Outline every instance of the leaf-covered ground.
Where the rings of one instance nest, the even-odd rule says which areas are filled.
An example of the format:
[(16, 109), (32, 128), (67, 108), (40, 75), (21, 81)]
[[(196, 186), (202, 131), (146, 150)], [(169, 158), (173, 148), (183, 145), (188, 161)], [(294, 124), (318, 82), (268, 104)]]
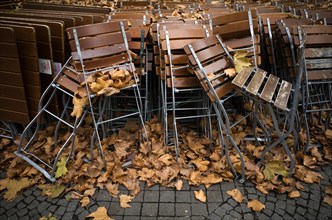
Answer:
[[(150, 143), (141, 143), (138, 147), (138, 138), (139, 128), (135, 122), (130, 121), (117, 133), (103, 141), (103, 150), (105, 154), (106, 168), (95, 147), (93, 159), (89, 153), (90, 139), (92, 132), (91, 121), (88, 117), (75, 138), (75, 150), (67, 165), (64, 160), (70, 151), (64, 153), (58, 163), (56, 172), (57, 184), (51, 184), (46, 181), (42, 174), (15, 155), (16, 145), (7, 139), (1, 139), (1, 150), (0, 165), (2, 170), (7, 170), (7, 178), (0, 180), (0, 190), (4, 199), (12, 201), (20, 191), (35, 185), (42, 190), (42, 194), (54, 199), (67, 192), (67, 199), (79, 199), (82, 207), (88, 205), (97, 188), (106, 189), (114, 197), (120, 197), (120, 207), (125, 208), (130, 207), (130, 202), (140, 191), (140, 181), (145, 181), (148, 187), (156, 184), (181, 190), (184, 179), (188, 180), (190, 185), (203, 185), (207, 188), (214, 184), (224, 181), (233, 181), (233, 175), (228, 166), (221, 146), (216, 145), (217, 131), (213, 130), (213, 140), (200, 136), (192, 130), (180, 133), (181, 149), (178, 161), (175, 160), (173, 147), (163, 146), (163, 133), (161, 124), (154, 118), (146, 124)], [(248, 131), (245, 124), (240, 124), (233, 131), (233, 136), (241, 148), (245, 161), (245, 174), (248, 181), (252, 181), (260, 192), (266, 194), (271, 190), (281, 193), (287, 193), (289, 198), (297, 198), (303, 189), (302, 182), (309, 183), (319, 183), (322, 177), (316, 170), (319, 166), (332, 162), (332, 131), (327, 129), (324, 133), (313, 132), (313, 141), (320, 144), (320, 148), (314, 147), (305, 155), (299, 150), (295, 156), (297, 161), (295, 171), (292, 177), (288, 176), (289, 159), (281, 147), (277, 147), (267, 154), (265, 165), (258, 165), (259, 157), (265, 146), (258, 146), (242, 140)], [(50, 161), (57, 152), (57, 148), (54, 148), (53, 125), (49, 125), (45, 130), (38, 132), (38, 139), (34, 144), (35, 152), (45, 160)], [(236, 202), (243, 203), (243, 195), (236, 189), (226, 191)], [(239, 173), (241, 162), (233, 148), (230, 153), (230, 157), (235, 168)], [(254, 211), (261, 211), (265, 206), (258, 201), (252, 200), (246, 205)], [(332, 206), (332, 189), (328, 186), (324, 202)], [(201, 202), (206, 202), (206, 196), (203, 191), (196, 191), (194, 196)], [(130, 195), (120, 195), (119, 185), (124, 186), (130, 191)], [(59, 140), (59, 145), (68, 137), (69, 133), (63, 130)], [(101, 208), (96, 214), (90, 216), (105, 215)], [(299, 138), (304, 138), (302, 132)], [(292, 138), (287, 142), (292, 144)]]

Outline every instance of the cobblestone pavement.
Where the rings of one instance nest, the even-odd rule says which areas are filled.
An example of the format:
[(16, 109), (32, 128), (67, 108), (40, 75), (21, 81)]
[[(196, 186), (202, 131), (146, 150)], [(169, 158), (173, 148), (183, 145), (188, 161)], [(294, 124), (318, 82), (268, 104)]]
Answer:
[[(323, 202), (325, 187), (332, 184), (332, 164), (321, 168), (320, 172), (324, 178), (320, 184), (303, 184), (305, 190), (301, 192), (301, 198), (293, 199), (287, 198), (287, 194), (279, 194), (271, 192), (266, 196), (255, 189), (254, 184), (247, 180), (243, 185), (237, 182), (225, 182), (214, 185), (207, 189), (203, 186), (197, 187), (189, 186), (186, 181), (182, 190), (178, 191), (172, 188), (165, 188), (158, 185), (148, 188), (142, 183), (141, 191), (130, 204), (131, 208), (124, 209), (120, 208), (119, 202), (119, 198), (113, 198), (105, 189), (96, 191), (95, 195), (90, 199), (91, 203), (87, 206), (82, 208), (78, 200), (66, 201), (65, 196), (55, 199), (50, 199), (41, 195), (41, 191), (34, 186), (22, 193), (12, 202), (5, 202), (1, 193), (0, 212), (0, 220), (7, 219), (18, 219), (23, 220), (34, 219), (38, 219), (42, 216), (48, 216), (50, 212), (59, 219), (67, 220), (76, 219), (83, 219), (90, 213), (96, 211), (99, 206), (104, 206), (108, 211), (109, 216), (115, 219), (122, 219), (126, 220), (135, 219), (147, 220), (154, 219), (232, 219), (260, 219), (264, 220), (271, 219), (294, 219), (298, 220), (305, 219), (311, 220), (316, 219), (322, 220), (332, 219), (332, 207)], [(260, 213), (256, 213), (247, 208), (247, 200), (256, 199), (265, 204), (266, 208)], [(246, 200), (239, 204), (228, 195), (225, 191), (236, 188), (242, 192)], [(207, 197), (207, 203), (202, 203), (195, 199), (193, 191), (200, 189), (205, 190)], [(121, 187), (121, 194), (128, 194), (128, 191)]]

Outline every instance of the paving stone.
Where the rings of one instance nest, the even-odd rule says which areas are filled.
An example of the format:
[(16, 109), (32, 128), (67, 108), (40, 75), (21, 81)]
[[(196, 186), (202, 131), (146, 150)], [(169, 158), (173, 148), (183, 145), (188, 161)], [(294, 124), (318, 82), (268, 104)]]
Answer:
[(306, 199), (310, 198), (309, 197), (309, 193), (305, 192), (300, 192), (301, 198)]
[(70, 202), (69, 202), (67, 206), (67, 212), (75, 211), (77, 206), (79, 203), (79, 201), (78, 200), (74, 200)]
[(18, 216), (14, 214), (15, 215), (13, 215), (9, 217), (8, 216), (8, 220), (19, 220), (19, 217)]
[(123, 216), (114, 216), (113, 219), (118, 220), (123, 220)]
[(258, 199), (261, 203), (265, 204), (266, 202), (266, 196), (259, 196), (259, 199)]
[(257, 194), (257, 192), (255, 188), (253, 187), (250, 187), (246, 188), (246, 191), (250, 194)]
[[(135, 197), (132, 201), (133, 202), (143, 202), (144, 200), (143, 201), (144, 191), (140, 191)], [(99, 201), (98, 199), (97, 201)]]
[(283, 209), (283, 211), (286, 207), (286, 202), (284, 201), (278, 200), (275, 206), (276, 209)]
[(262, 211), (268, 216), (272, 216), (273, 212), (272, 210), (266, 208)]
[(211, 214), (213, 212), (219, 207), (220, 203), (213, 203), (209, 202), (207, 203), (208, 209), (208, 213)]
[(220, 220), (221, 217), (215, 214), (216, 213), (211, 213), (207, 218), (207, 219), (212, 220)]
[(176, 216), (191, 216), (191, 208), (190, 204), (186, 203), (175, 203), (175, 212)]
[(96, 204), (92, 206), (87, 210), (90, 212), (90, 213), (95, 212), (98, 208), (97, 204)]
[(295, 199), (287, 199), (286, 204), (287, 202), (287, 206), (290, 205), (295, 205), (296, 201)]
[(221, 191), (220, 184), (221, 183), (219, 183), (211, 185), (208, 189), (210, 191)]
[[(305, 217), (300, 215), (296, 213), (294, 216), (294, 219), (299, 220), (305, 220), (306, 218)], [(321, 220), (323, 219), (319, 218), (317, 219)]]
[(27, 205), (22, 201), (23, 202), (19, 202), (16, 206), (17, 209), (19, 210), (25, 208)]
[(182, 203), (180, 202), (190, 203), (191, 201), (191, 194), (190, 196), (191, 192), (189, 191), (176, 191), (176, 202)]
[(100, 207), (105, 207), (108, 211), (110, 204), (110, 202), (98, 202), (97, 200), (97, 205)]
[(38, 212), (36, 208), (31, 210), (30, 210), (28, 214), (31, 218), (39, 214), (38, 213)]
[(35, 200), (31, 202), (27, 207), (27, 208), (31, 210), (32, 209), (36, 208), (39, 204), (39, 202)]
[(282, 219), (282, 217), (276, 213), (275, 213), (271, 216), (271, 220), (278, 220)]
[[(20, 217), (20, 220), (32, 220), (27, 216), (22, 216), (24, 217)], [(1, 216), (0, 218), (1, 220)]]
[(112, 197), (110, 193), (106, 190), (99, 190), (99, 191), (96, 195), (96, 200), (99, 201), (106, 201), (110, 202), (112, 201)]
[(284, 219), (285, 220), (295, 220), (293, 219), (295, 218), (290, 215), (286, 213), (283, 217)]
[(124, 215), (127, 216), (132, 216), (136, 215), (139, 216), (141, 212), (142, 204), (143, 203), (135, 203), (137, 202), (133, 203), (134, 202), (130, 203), (131, 208), (126, 208), (124, 212)]
[(200, 186), (191, 186), (190, 190), (193, 191), (197, 191), (201, 190), (205, 191), (205, 187), (202, 185), (198, 185)]
[(247, 198), (248, 196), (248, 200), (252, 200), (256, 199), (257, 200), (258, 199), (258, 195), (256, 194), (248, 194)]
[(41, 190), (37, 189), (36, 188), (33, 192), (33, 194), (36, 198), (40, 196), (41, 196)]
[(63, 207), (62, 206), (58, 207), (58, 208), (54, 214), (61, 216), (65, 213), (66, 209), (66, 207)]
[(7, 216), (9, 217), (16, 213), (17, 213), (18, 210), (15, 208), (11, 208), (13, 209), (8, 210), (6, 213)]
[(0, 215), (3, 215), (6, 211), (4, 208), (0, 207)]
[(228, 199), (232, 197), (226, 193), (228, 192), (222, 190), (221, 193), (222, 191), (222, 195), (223, 201), (229, 200)]
[(212, 202), (212, 203), (216, 202), (221, 203), (223, 202), (222, 195), (220, 191), (207, 191), (206, 197), (207, 195), (207, 201), (208, 203)]
[(316, 190), (311, 190), (310, 199), (311, 200), (313, 200), (317, 202), (320, 202), (321, 198), (321, 192)]
[(305, 214), (307, 210), (308, 209), (306, 209), (302, 207), (300, 207), (298, 206), (296, 210), (296, 212), (300, 215), (305, 216)]
[(319, 211), (321, 211), (319, 212), (329, 217), (332, 217), (332, 212), (331, 207), (325, 208), (326, 207), (321, 207)]
[(125, 220), (136, 220), (140, 219), (140, 216), (125, 216)]
[(160, 191), (160, 202), (175, 202), (175, 191)]
[(266, 202), (265, 204), (265, 208), (270, 210), (274, 210), (275, 208), (275, 204), (271, 202)]
[(80, 219), (85, 219), (86, 216), (90, 214), (87, 210), (85, 210), (77, 216), (79, 220)]
[(174, 217), (159, 217), (156, 219), (161, 220), (174, 220)]
[(275, 210), (277, 214), (280, 214), (278, 215), (283, 216), (285, 213), (285, 211), (281, 209), (276, 208), (276, 210)]
[(24, 209), (19, 209), (19, 211), (17, 213), (18, 216), (21, 217), (26, 215), (27, 213), (28, 215), (28, 209), (26, 208), (22, 208)]
[(227, 203), (233, 207), (235, 207), (239, 204), (233, 199), (231, 198), (227, 200)]
[(159, 203), (159, 216), (174, 216), (175, 214), (175, 208), (174, 203)]
[(234, 217), (230, 215), (225, 215), (223, 219), (224, 220), (234, 220)]
[(234, 218), (235, 216), (235, 219), (241, 219), (242, 217), (242, 215), (236, 211), (235, 210), (231, 210), (230, 212), (230, 216), (231, 214)]
[(240, 205), (241, 209), (243, 213), (247, 213), (251, 212), (251, 209), (247, 207), (247, 204), (242, 202)]
[(123, 215), (124, 211), (124, 209), (120, 207), (120, 203), (119, 202), (115, 202), (113, 200), (110, 204), (108, 211), (108, 213), (110, 216), (117, 215)]
[(35, 197), (33, 196), (29, 196), (25, 198), (24, 201), (26, 204), (30, 204), (34, 199), (35, 201)]
[(316, 219), (316, 215), (313, 215), (309, 213), (308, 213), (305, 215), (306, 219), (310, 220), (315, 219)]
[[(312, 215), (316, 216), (317, 215), (317, 210), (319, 210), (317, 209), (317, 210), (314, 209), (312, 209), (312, 207), (310, 207), (310, 205), (309, 206), (310, 208), (308, 209), (308, 213), (310, 213)], [(310, 204), (310, 203), (309, 203)]]
[(304, 207), (307, 207), (307, 199), (298, 198), (296, 201), (297, 204)]
[(74, 212), (66, 212), (62, 217), (62, 219), (60, 220), (72, 220), (74, 215)]
[(1, 214), (3, 215), (0, 215), (0, 219), (8, 219), (8, 218), (5, 214)]
[(249, 213), (247, 213), (243, 215), (243, 219), (248, 220), (254, 220), (255, 219), (253, 214)]
[(43, 196), (39, 196), (35, 199), (38, 200), (40, 202), (41, 202), (47, 199), (47, 197)]
[(192, 216), (191, 219), (194, 220), (205, 220), (205, 217), (203, 216)]
[(222, 182), (220, 188), (221, 186), (221, 190), (223, 191), (226, 191), (231, 190), (235, 188), (234, 182)]
[(191, 214), (194, 215), (201, 215), (206, 216), (208, 215), (207, 208), (205, 203), (198, 203), (196, 204), (191, 204)]
[(159, 200), (159, 191), (158, 191), (152, 190), (154, 191), (145, 191), (144, 194), (144, 202), (158, 202)]
[(55, 211), (58, 207), (55, 205), (51, 205), (48, 209), (48, 210), (50, 213), (54, 213)]
[(57, 205), (67, 207), (68, 205), (68, 201), (65, 199), (59, 199), (59, 202), (58, 200)]
[(186, 179), (184, 182), (183, 180), (183, 185), (181, 190), (190, 190), (191, 186), (190, 186), (188, 181)]
[(320, 190), (320, 185), (318, 184), (311, 184), (309, 186), (311, 191), (312, 190), (316, 190), (320, 191), (321, 189)]
[(159, 191), (159, 184), (156, 184), (150, 187), (146, 187), (146, 191)]
[(51, 204), (45, 201), (42, 202), (42, 203), (37, 206), (37, 210), (40, 214), (43, 210), (47, 210), (47, 209)]
[[(41, 212), (40, 215), (41, 216), (45, 216), (45, 217), (49, 215), (49, 211), (47, 210), (45, 210)], [(61, 216), (57, 215), (56, 214), (57, 219), (61, 219)], [(54, 215), (55, 215), (55, 214), (54, 213)]]
[(286, 213), (287, 211), (290, 215), (294, 215), (296, 207), (295, 205), (288, 205), (285, 210), (286, 210)]
[(58, 204), (56, 203), (60, 200), (57, 198), (48, 198), (47, 197), (46, 202), (54, 204)]
[(277, 197), (276, 195), (277, 200), (286, 200), (287, 198), (287, 194), (283, 193), (284, 194), (278, 193), (277, 192)]
[(3, 207), (7, 210), (9, 210), (16, 206), (16, 203), (12, 202), (5, 202), (3, 206), (1, 207)]
[(267, 195), (269, 196), (267, 196), (267, 201), (273, 202), (277, 202), (277, 201), (276, 197), (272, 196)]
[(156, 203), (143, 203), (142, 212), (142, 216), (157, 216), (158, 212), (158, 204)]
[(23, 193), (23, 195), (27, 197), (31, 195), (32, 194), (32, 190), (28, 189), (29, 190), (25, 190)]

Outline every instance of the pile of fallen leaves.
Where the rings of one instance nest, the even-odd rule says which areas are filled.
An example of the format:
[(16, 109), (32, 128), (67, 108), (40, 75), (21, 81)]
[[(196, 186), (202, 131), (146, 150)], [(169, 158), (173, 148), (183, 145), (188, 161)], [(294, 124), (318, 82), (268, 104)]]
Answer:
[[(2, 139), (1, 143), (5, 145), (1, 153), (0, 166), (2, 170), (7, 170), (7, 178), (0, 180), (0, 191), (4, 190), (3, 198), (9, 201), (14, 200), (17, 194), (22, 190), (35, 185), (42, 190), (42, 194), (51, 198), (55, 198), (66, 194), (67, 200), (78, 199), (83, 207), (88, 205), (97, 188), (107, 190), (112, 196), (120, 198), (120, 206), (124, 208), (130, 207), (130, 202), (140, 191), (140, 181), (146, 182), (148, 187), (158, 184), (162, 186), (171, 187), (182, 190), (183, 180), (188, 180), (189, 184), (197, 186), (203, 184), (207, 188), (214, 184), (224, 181), (233, 181), (233, 175), (229, 168), (221, 146), (217, 145), (217, 132), (214, 128), (211, 140), (193, 131), (186, 131), (180, 132), (181, 148), (178, 161), (175, 160), (173, 147), (167, 147), (163, 145), (163, 135), (162, 125), (154, 118), (146, 126), (150, 143), (138, 143), (140, 128), (134, 121), (129, 121), (119, 132), (104, 140), (102, 148), (105, 155), (105, 163), (100, 157), (96, 147), (91, 156), (89, 149), (92, 133), (91, 120), (87, 118), (84, 124), (79, 128), (75, 137), (75, 150), (67, 164), (66, 160), (69, 150), (65, 151), (58, 163), (56, 172), (57, 184), (47, 184), (41, 173), (13, 154), (17, 147), (9, 141)], [(266, 195), (270, 190), (282, 193), (287, 193), (290, 198), (300, 197), (303, 189), (302, 182), (309, 183), (319, 183), (322, 177), (316, 170), (320, 166), (332, 162), (332, 151), (330, 147), (332, 142), (331, 129), (324, 132), (326, 144), (319, 148), (311, 148), (308, 154), (298, 153), (296, 168), (293, 177), (288, 176), (289, 159), (281, 147), (276, 147), (266, 155), (266, 164), (259, 166), (257, 162), (265, 146), (256, 146), (249, 142), (244, 142), (243, 139), (249, 131), (245, 121), (232, 130), (235, 141), (241, 148), (245, 161), (245, 172), (246, 178), (256, 184), (256, 188)], [(46, 161), (51, 161), (57, 152), (57, 148), (54, 148), (54, 140), (53, 136), (55, 125), (50, 125), (47, 129), (38, 133), (38, 139), (34, 144), (35, 152)], [(241, 165), (240, 158), (233, 149), (230, 149), (230, 158), (236, 170), (240, 173)], [(260, 211), (265, 207), (258, 200), (248, 201), (247, 206), (255, 211)], [(243, 195), (235, 189), (227, 192), (238, 202), (243, 202)], [(195, 191), (195, 197), (202, 202), (206, 202), (204, 191)], [(327, 196), (323, 201), (331, 205), (331, 186), (326, 189)], [(61, 145), (70, 134), (62, 130), (62, 135), (57, 144)], [(128, 195), (121, 195), (119, 188), (121, 184), (131, 193)], [(101, 206), (99, 212), (90, 215), (107, 214)]]
[[(112, 70), (102, 71), (92, 74), (87, 77), (86, 81), (80, 85), (84, 87), (80, 89), (85, 89), (86, 84), (87, 84), (91, 94), (95, 94), (97, 96), (103, 95), (106, 96), (110, 96), (119, 93), (121, 89), (133, 85), (135, 82), (133, 78), (133, 74), (129, 70), (123, 69), (114, 69)], [(79, 89), (74, 96), (73, 101), (74, 108), (71, 116), (79, 118), (82, 115), (84, 106), (88, 104), (89, 101), (86, 95), (88, 93), (81, 93)]]

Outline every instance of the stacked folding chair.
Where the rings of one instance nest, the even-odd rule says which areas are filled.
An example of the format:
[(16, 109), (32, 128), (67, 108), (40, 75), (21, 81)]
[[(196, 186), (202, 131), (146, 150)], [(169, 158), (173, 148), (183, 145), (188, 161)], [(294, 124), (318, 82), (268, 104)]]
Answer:
[[(135, 116), (142, 125), (143, 134), (146, 134), (141, 111), (140, 93), (138, 83), (138, 79), (129, 49), (128, 43), (132, 39), (128, 33), (128, 24), (121, 22), (111, 22), (74, 27), (67, 30), (70, 45), (72, 52), (71, 57), (60, 71), (46, 90), (41, 98), (38, 114), (23, 131), (19, 145), (16, 154), (25, 160), (45, 175), (50, 181), (55, 181), (54, 177), (58, 160), (64, 156), (68, 162), (74, 150), (75, 138), (78, 129), (82, 124), (87, 114), (91, 118), (93, 129), (91, 136), (91, 160), (93, 157), (93, 147), (97, 146), (101, 157), (104, 158), (102, 146), (102, 138), (106, 138), (109, 132), (112, 128), (112, 123), (116, 120)], [(36, 141), (38, 141), (38, 131), (44, 124), (46, 117), (52, 117), (58, 121), (54, 129), (54, 136), (55, 142), (50, 153), (41, 152), (41, 148), (36, 148)], [(126, 104), (125, 98), (128, 94), (133, 94), (135, 101), (135, 106), (130, 106), (136, 110), (124, 114), (120, 109), (116, 109), (118, 104)], [(50, 107), (50, 102), (57, 96), (63, 96), (64, 104), (64, 109), (58, 116)], [(111, 94), (119, 92), (121, 102), (114, 96), (106, 96), (100, 94), (113, 95)], [(65, 132), (64, 141), (58, 141), (61, 133)], [(72, 110), (71, 103), (72, 101), (79, 103)], [(71, 110), (76, 115), (75, 119), (69, 117)], [(102, 89), (98, 91), (98, 88), (101, 84), (106, 85)], [(130, 92), (123, 95), (122, 92)], [(30, 131), (32, 131), (32, 135), (29, 135)], [(125, 108), (128, 106), (121, 106)]]

